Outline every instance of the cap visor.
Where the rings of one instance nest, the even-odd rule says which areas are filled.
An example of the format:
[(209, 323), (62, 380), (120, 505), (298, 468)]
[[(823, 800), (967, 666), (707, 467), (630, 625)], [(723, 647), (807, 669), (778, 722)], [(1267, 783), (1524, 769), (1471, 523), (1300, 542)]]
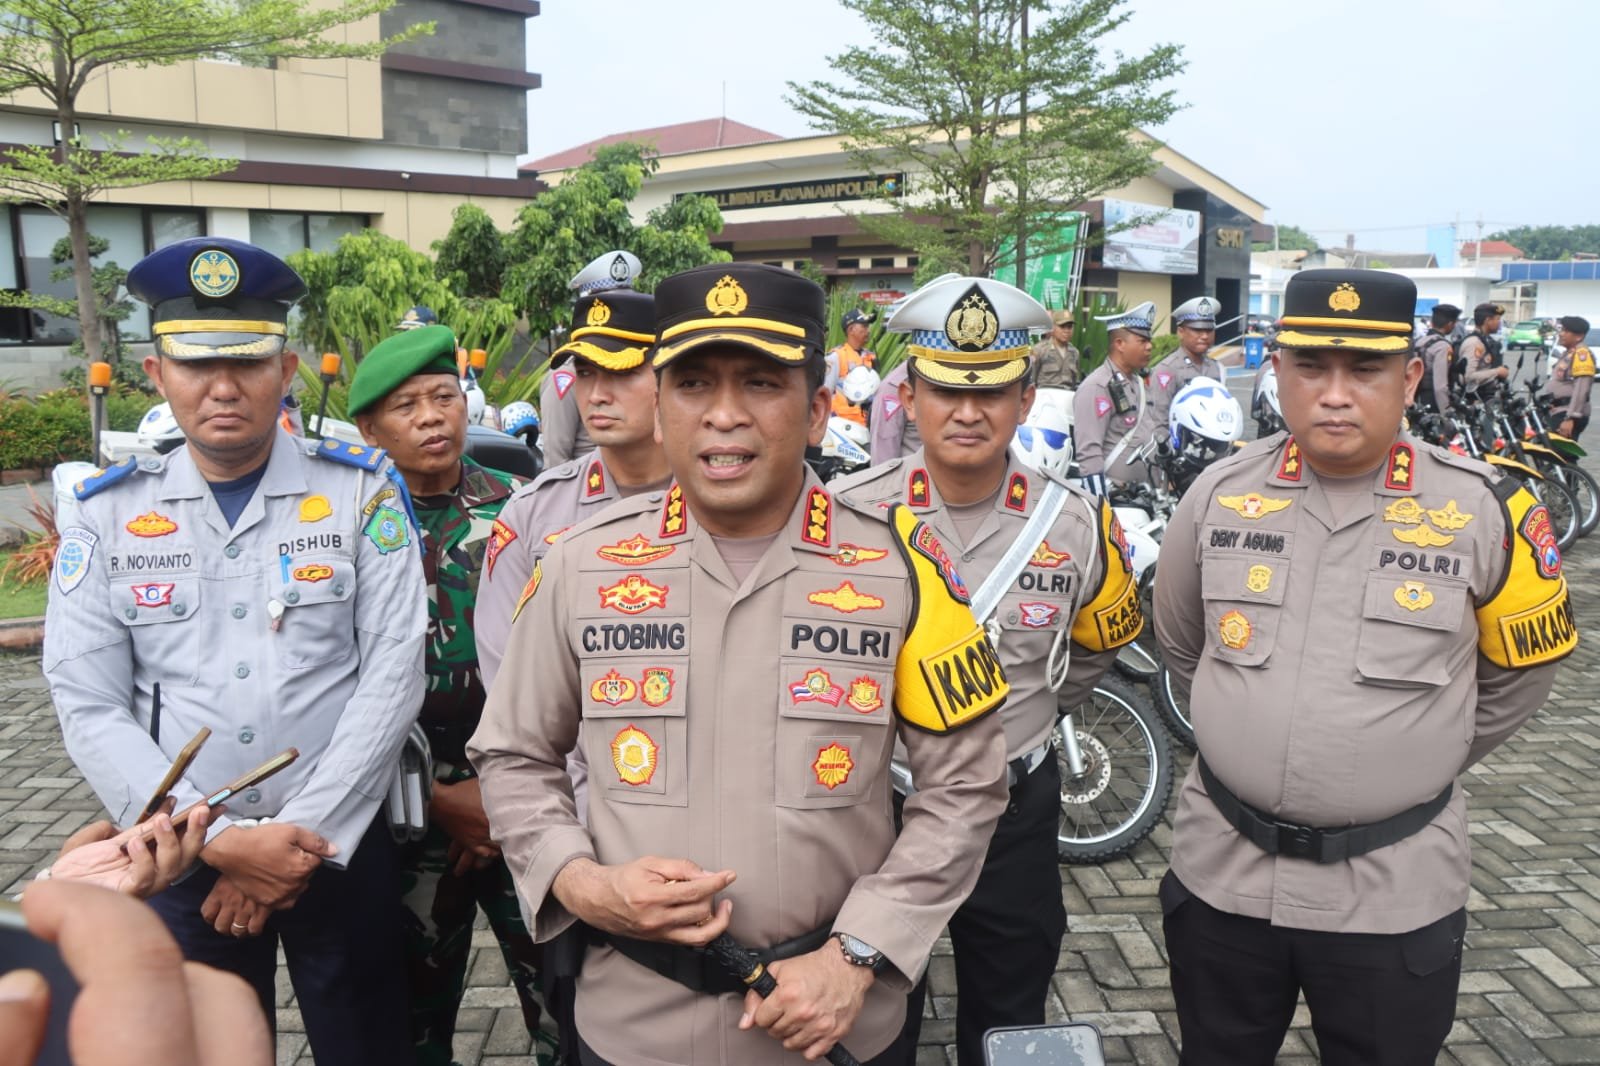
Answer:
[(1030, 364), (1027, 358), (1006, 360), (994, 363), (976, 364), (972, 363), (946, 364), (927, 358), (913, 356), (908, 361), (909, 372), (934, 384), (955, 388), (981, 389), (1002, 387), (1019, 380), (1026, 374)]
[(176, 360), (229, 359), (255, 360), (268, 358), (284, 351), (287, 339), (280, 334), (217, 332), (165, 334), (156, 337), (155, 344), (161, 355)]
[(657, 345), (652, 366), (659, 370), (674, 360), (691, 353), (709, 347), (730, 347), (766, 356), (785, 366), (802, 366), (815, 349), (807, 343), (792, 344), (792, 338), (776, 339), (772, 335), (756, 331), (730, 330), (710, 330), (686, 334), (670, 343)]
[(1409, 336), (1386, 336), (1334, 331), (1306, 330), (1283, 330), (1276, 335), (1276, 340), (1280, 347), (1304, 349), (1344, 349), (1385, 354), (1401, 354), (1409, 351), (1412, 346)]
[(634, 369), (643, 363), (649, 346), (618, 339), (598, 336), (591, 336), (583, 339), (570, 341), (552, 354), (551, 367), (560, 367), (574, 357), (582, 358), (608, 371), (621, 372)]

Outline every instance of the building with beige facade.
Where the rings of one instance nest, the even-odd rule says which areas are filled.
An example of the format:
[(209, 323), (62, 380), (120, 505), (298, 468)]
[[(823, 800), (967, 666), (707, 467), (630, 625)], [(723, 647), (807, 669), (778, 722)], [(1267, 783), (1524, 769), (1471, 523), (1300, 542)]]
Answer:
[[(540, 13), (537, 0), (402, 0), (395, 7), (337, 31), (370, 42), (424, 20), (437, 22), (436, 32), (390, 50), (378, 60), (284, 60), (269, 68), (200, 60), (163, 67), (101, 70), (79, 96), (80, 135), (97, 148), (105, 133), (128, 132), (128, 150), (137, 150), (149, 135), (202, 140), (215, 156), (239, 160), (235, 170), (211, 180), (159, 184), (111, 192), (90, 208), (91, 232), (110, 241), (108, 259), (126, 268), (162, 245), (190, 236), (215, 235), (250, 241), (283, 256), (306, 248), (329, 251), (340, 236), (369, 226), (424, 251), (447, 232), (456, 205), (477, 203), (504, 229), (542, 184), (518, 172), (516, 158), (527, 150), (527, 95), (541, 79), (526, 69), (526, 20)], [(54, 385), (77, 322), (32, 312), (0, 309), (0, 380), (35, 389)], [(0, 232), (0, 287), (72, 297), (71, 282), (50, 282), (50, 248), (66, 232), (64, 222), (41, 206), (10, 205)], [(0, 100), (0, 146), (55, 144), (55, 112), (41, 95), (24, 93)], [(134, 340), (148, 337), (148, 315), (140, 307), (123, 331)]]

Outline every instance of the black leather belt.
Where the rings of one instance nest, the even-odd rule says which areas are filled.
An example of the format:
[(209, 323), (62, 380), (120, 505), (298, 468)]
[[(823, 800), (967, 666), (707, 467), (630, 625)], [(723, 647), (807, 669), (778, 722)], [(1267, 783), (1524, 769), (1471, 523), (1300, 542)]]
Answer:
[[(598, 932), (600, 939), (631, 960), (694, 991), (716, 995), (747, 992), (749, 986), (725, 970), (703, 950), (658, 942), (641, 940)], [(764, 964), (805, 954), (820, 948), (831, 936), (831, 924), (767, 948), (753, 952), (759, 962)]]
[(1197, 765), (1203, 782), (1212, 802), (1227, 821), (1247, 839), (1266, 852), (1324, 864), (1338, 862), (1393, 844), (1421, 830), (1448, 804), (1454, 787), (1453, 781), (1437, 796), (1379, 822), (1335, 828), (1318, 828), (1282, 821), (1246, 805), (1217, 778), (1203, 758), (1197, 757)]

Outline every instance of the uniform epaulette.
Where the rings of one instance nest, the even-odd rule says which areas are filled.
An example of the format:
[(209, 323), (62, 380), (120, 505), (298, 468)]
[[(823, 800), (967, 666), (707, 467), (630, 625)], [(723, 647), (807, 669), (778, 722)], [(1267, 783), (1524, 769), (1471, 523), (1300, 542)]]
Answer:
[(828, 490), (836, 495), (870, 483), (889, 473), (898, 469), (903, 463), (903, 457), (896, 457), (883, 463), (836, 477), (827, 484)]
[(333, 461), (370, 472), (377, 471), (386, 458), (386, 452), (382, 449), (343, 441), (332, 438), (325, 438), (317, 445), (314, 454), (321, 458)]
[(899, 488), (898, 480), (892, 483), (893, 491), (880, 498), (866, 499), (859, 493), (876, 478), (863, 482), (859, 482), (848, 488), (830, 485), (829, 490), (835, 502), (855, 513), (883, 523), (888, 521), (890, 503), (898, 502)]
[(533, 486), (537, 487), (549, 482), (572, 480), (578, 476), (588, 465), (590, 461), (590, 455), (586, 454), (567, 461), (555, 467), (544, 469), (533, 482)]
[(1515, 479), (1507, 476), (1494, 466), (1481, 460), (1455, 453), (1444, 447), (1432, 444), (1421, 444), (1422, 448), (1433, 458), (1442, 463), (1471, 473), (1485, 481), (1501, 499), (1508, 499), (1520, 485)]
[(140, 466), (136, 457), (129, 457), (121, 462), (98, 470), (75, 484), (73, 491), (78, 500), (85, 500), (132, 475)]

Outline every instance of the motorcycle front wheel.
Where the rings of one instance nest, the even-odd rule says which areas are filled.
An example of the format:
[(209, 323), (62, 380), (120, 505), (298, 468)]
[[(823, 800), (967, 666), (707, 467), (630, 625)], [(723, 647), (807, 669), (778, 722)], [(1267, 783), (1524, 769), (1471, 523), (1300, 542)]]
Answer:
[(1600, 488), (1593, 477), (1575, 464), (1566, 464), (1542, 455), (1533, 458), (1533, 465), (1548, 480), (1558, 480), (1574, 497), (1578, 510), (1578, 536), (1585, 536), (1600, 525)]
[(1063, 714), (1070, 713), (1083, 761), (1083, 774), (1074, 776), (1063, 745), (1059, 720), (1054, 741), (1062, 778), (1061, 809), (1058, 831), (1058, 857), (1068, 864), (1097, 864), (1128, 853), (1150, 833), (1163, 816), (1173, 783), (1173, 758), (1167, 736), (1147, 697), (1123, 680), (1107, 674), (1086, 701), (1075, 707), (1062, 707)]

